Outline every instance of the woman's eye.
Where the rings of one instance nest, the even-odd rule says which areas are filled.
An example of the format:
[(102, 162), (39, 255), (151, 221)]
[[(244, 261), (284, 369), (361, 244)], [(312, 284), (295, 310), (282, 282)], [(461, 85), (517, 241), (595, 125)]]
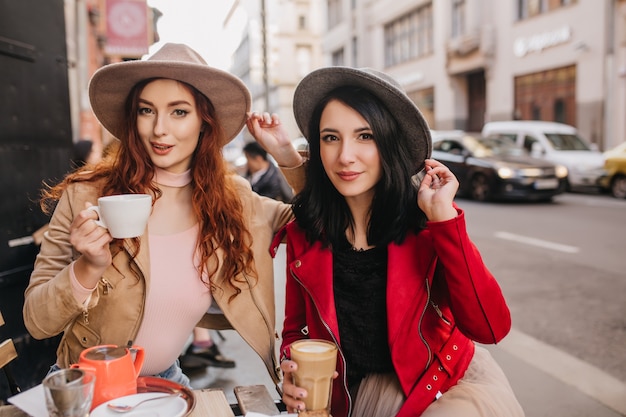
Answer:
[(175, 116), (184, 116), (188, 114), (189, 112), (185, 110), (179, 109), (174, 110), (174, 112)]
[(153, 111), (149, 108), (145, 107), (140, 107), (138, 110), (138, 114), (143, 115), (151, 114), (152, 112)]
[(322, 137), (321, 140), (325, 142), (335, 141), (339, 139), (336, 136), (332, 135), (326, 135)]
[(373, 140), (374, 138), (372, 134), (370, 133), (364, 133), (359, 137), (363, 140)]

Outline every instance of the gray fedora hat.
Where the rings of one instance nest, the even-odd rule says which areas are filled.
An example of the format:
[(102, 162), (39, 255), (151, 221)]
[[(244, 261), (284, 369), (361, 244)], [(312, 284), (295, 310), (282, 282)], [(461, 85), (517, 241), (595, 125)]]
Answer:
[(321, 68), (311, 72), (300, 81), (294, 93), (293, 108), (296, 121), (301, 132), (307, 138), (310, 119), (317, 104), (329, 93), (336, 88), (344, 86), (356, 86), (368, 90), (384, 103), (391, 114), (395, 117), (406, 140), (406, 146), (411, 147), (417, 156), (416, 165), (416, 172), (421, 170), (424, 166), (424, 160), (430, 157), (432, 146), (431, 134), (427, 123), (417, 106), (406, 94), (398, 82), (386, 74), (369, 68), (355, 68), (339, 66)]
[(205, 60), (194, 50), (183, 44), (168, 43), (147, 59), (109, 64), (97, 70), (92, 77), (89, 84), (89, 94), (92, 110), (102, 125), (112, 134), (120, 140), (122, 133), (126, 99), (133, 86), (142, 80), (154, 78), (165, 78), (177, 80), (193, 86), (211, 101), (215, 109), (217, 119), (224, 131), (224, 137), (220, 139), (223, 146), (231, 140), (243, 129), (251, 103), (250, 92), (240, 79), (224, 71), (208, 66)]

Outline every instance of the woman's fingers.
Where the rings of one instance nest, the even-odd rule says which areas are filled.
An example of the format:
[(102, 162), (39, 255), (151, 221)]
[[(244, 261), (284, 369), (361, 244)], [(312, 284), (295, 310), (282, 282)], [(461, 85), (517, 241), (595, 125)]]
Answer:
[(302, 399), (306, 397), (307, 393), (305, 389), (296, 386), (293, 382), (293, 373), (297, 368), (297, 364), (290, 360), (284, 360), (281, 364), (281, 369), (284, 373), (283, 382), (283, 395), (282, 399), (286, 406), (288, 412), (297, 412), (305, 409), (305, 405)]

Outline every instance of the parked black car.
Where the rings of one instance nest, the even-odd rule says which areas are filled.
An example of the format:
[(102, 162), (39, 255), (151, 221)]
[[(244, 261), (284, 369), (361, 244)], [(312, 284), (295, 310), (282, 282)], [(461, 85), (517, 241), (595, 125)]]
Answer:
[(459, 196), (466, 196), (478, 201), (499, 200), (539, 200), (548, 201), (565, 191), (567, 180), (567, 167), (531, 157), (524, 150), (517, 147), (510, 138), (502, 136), (484, 138), (467, 134), (461, 131), (441, 132), (433, 131), (433, 158), (447, 165), (460, 181)]

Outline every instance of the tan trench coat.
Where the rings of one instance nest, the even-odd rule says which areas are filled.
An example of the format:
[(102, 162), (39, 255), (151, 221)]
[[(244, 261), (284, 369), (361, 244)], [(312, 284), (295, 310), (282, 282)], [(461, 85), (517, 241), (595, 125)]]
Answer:
[[(141, 238), (140, 252), (131, 264), (139, 270), (139, 280), (131, 271), (128, 241), (121, 248), (112, 243), (113, 264), (105, 272), (96, 290), (83, 306), (74, 299), (70, 278), (69, 265), (81, 255), (75, 251), (69, 241), (69, 226), (78, 213), (85, 208), (85, 202), (96, 203), (101, 186), (91, 183), (75, 183), (68, 187), (57, 206), (44, 239), (25, 293), (24, 322), (31, 335), (38, 339), (49, 338), (64, 332), (57, 351), (57, 365), (64, 367), (76, 362), (82, 349), (101, 344), (131, 345), (134, 341), (143, 318), (146, 290), (150, 286), (149, 249), (146, 233)], [(239, 284), (242, 291), (232, 302), (228, 301), (234, 290), (223, 284), (227, 278), (219, 270), (215, 282), (219, 287), (212, 295), (224, 314), (205, 315), (198, 326), (219, 329), (234, 328), (262, 359), (275, 383), (280, 382), (281, 374), (275, 352), (276, 342), (273, 261), (269, 251), (271, 241), (275, 233), (293, 217), (289, 205), (253, 193), (246, 179), (236, 176), (235, 180), (242, 200), (245, 218), (252, 236), (255, 268), (259, 276), (256, 282), (243, 275), (245, 284)], [(297, 191), (301, 187), (302, 170), (282, 170)]]

